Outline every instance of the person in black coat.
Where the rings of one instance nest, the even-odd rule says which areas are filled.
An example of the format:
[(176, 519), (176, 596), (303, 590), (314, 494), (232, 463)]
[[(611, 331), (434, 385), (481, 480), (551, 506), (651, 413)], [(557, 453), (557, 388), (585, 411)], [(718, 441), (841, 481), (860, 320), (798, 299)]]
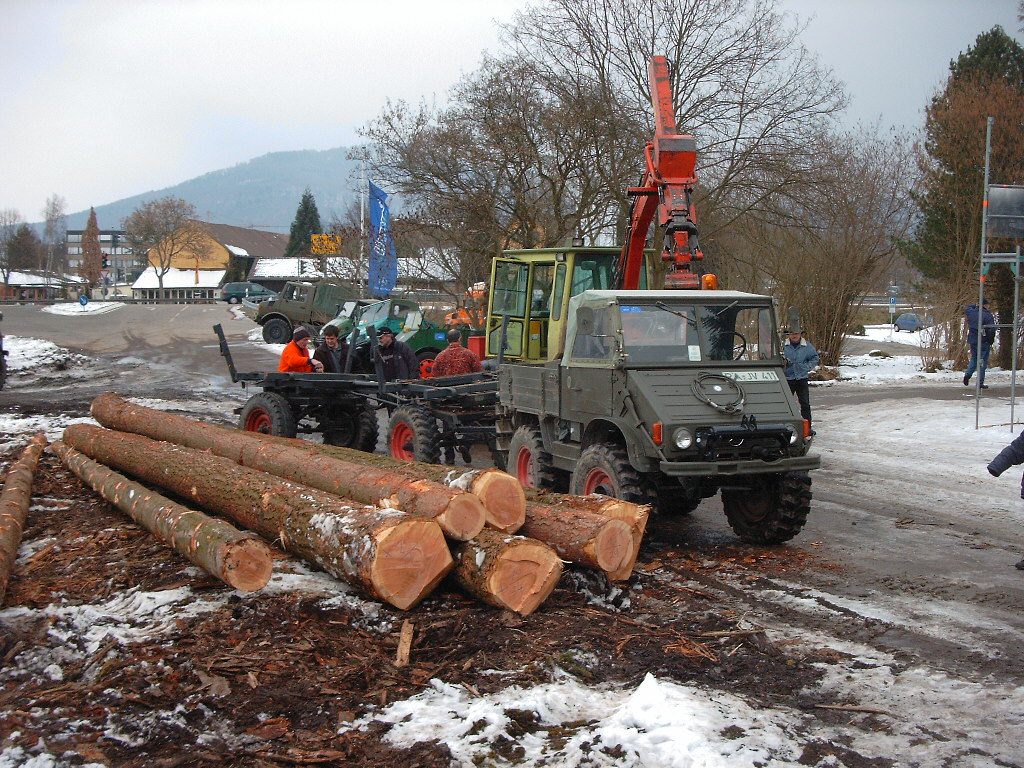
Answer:
[(383, 364), (384, 378), (386, 381), (419, 379), (419, 363), (415, 353), (409, 345), (396, 339), (392, 329), (385, 327), (378, 332), (378, 344), (377, 353)]
[[(998, 477), (1011, 466), (1024, 464), (1024, 431), (1008, 445), (988, 464), (987, 469), (993, 476)], [(1014, 565), (1019, 570), (1024, 570), (1024, 559)], [(1024, 500), (1024, 477), (1022, 477), (1021, 496)]]
[(318, 360), (323, 364), (323, 373), (344, 373), (348, 350), (348, 344), (340, 339), (339, 330), (336, 326), (324, 326), (323, 333), (324, 341), (318, 346), (313, 355), (313, 359)]

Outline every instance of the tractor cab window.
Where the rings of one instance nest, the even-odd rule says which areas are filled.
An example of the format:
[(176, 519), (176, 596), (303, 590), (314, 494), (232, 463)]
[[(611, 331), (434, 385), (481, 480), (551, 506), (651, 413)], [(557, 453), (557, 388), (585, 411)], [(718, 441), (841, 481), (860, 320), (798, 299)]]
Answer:
[(496, 264), (493, 292), (492, 314), (519, 317), (525, 316), (529, 271), (529, 265), (517, 262), (507, 261), (501, 261)]

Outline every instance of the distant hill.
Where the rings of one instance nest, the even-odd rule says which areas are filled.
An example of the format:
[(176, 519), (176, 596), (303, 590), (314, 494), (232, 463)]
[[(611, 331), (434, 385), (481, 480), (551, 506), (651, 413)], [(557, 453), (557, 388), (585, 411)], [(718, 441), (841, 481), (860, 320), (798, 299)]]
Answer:
[[(232, 167), (211, 172), (171, 187), (145, 193), (96, 207), (97, 219), (100, 229), (114, 229), (142, 203), (168, 196), (181, 198), (196, 206), (198, 219), (215, 223), (263, 229), (287, 234), (304, 191), (308, 186), (314, 195), (322, 222), (325, 226), (334, 214), (341, 218), (350, 201), (356, 198), (354, 191), (358, 178), (358, 163), (347, 159), (348, 147), (320, 151), (308, 150), (270, 153)], [(67, 229), (85, 229), (89, 211), (67, 214)]]

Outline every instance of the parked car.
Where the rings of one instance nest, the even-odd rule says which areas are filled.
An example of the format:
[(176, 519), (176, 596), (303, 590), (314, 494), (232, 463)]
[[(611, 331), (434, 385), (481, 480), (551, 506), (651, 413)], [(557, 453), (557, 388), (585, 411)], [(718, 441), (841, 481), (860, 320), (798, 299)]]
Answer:
[(271, 298), (276, 296), (275, 292), (261, 285), (250, 282), (230, 282), (223, 285), (220, 290), (220, 299), (230, 304), (239, 304), (244, 298), (253, 297), (259, 299)]
[(897, 317), (893, 325), (893, 331), (900, 331), (915, 332), (934, 324), (934, 319), (914, 313), (903, 313)]

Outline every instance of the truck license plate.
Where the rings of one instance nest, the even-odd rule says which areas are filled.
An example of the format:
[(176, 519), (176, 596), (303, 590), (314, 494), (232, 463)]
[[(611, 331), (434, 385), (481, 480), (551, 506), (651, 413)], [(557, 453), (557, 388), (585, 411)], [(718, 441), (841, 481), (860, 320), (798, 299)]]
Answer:
[(753, 371), (724, 371), (722, 375), (738, 382), (759, 382), (780, 381), (777, 372), (769, 370)]

